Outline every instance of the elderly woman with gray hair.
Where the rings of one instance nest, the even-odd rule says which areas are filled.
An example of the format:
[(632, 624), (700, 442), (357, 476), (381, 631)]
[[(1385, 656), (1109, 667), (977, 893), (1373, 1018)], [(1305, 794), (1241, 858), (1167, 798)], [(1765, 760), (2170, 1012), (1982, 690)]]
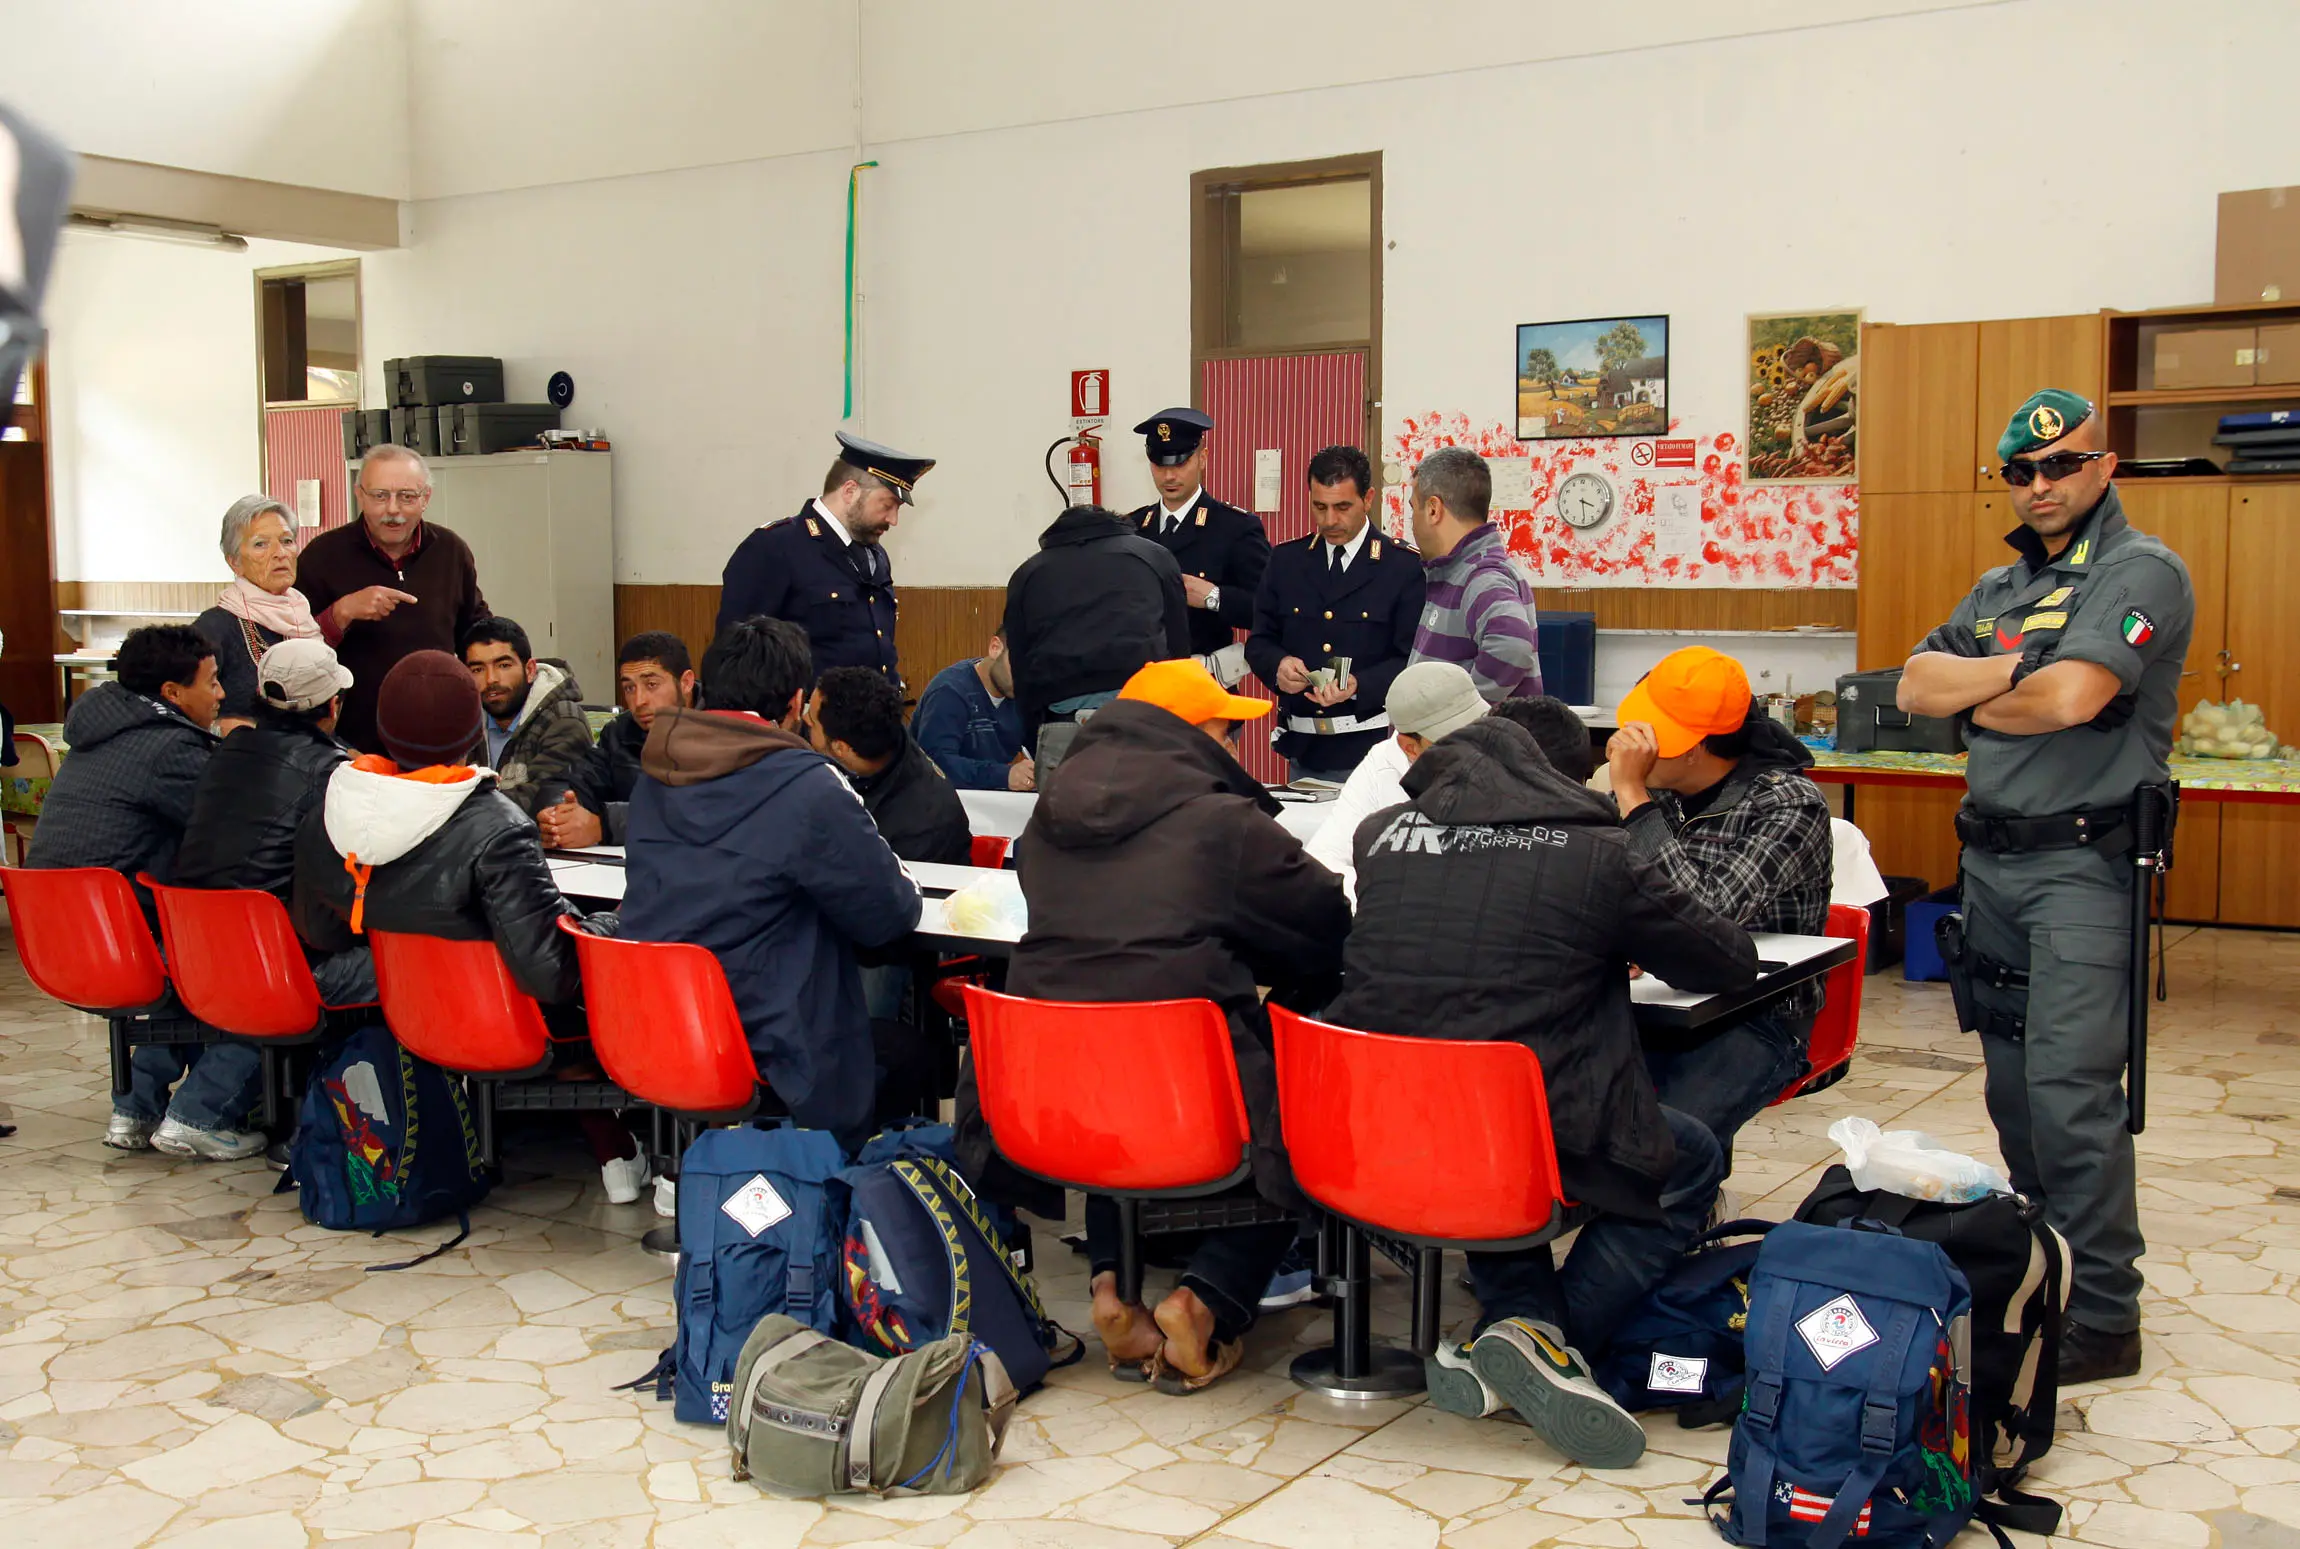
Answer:
[(216, 731), (220, 736), (251, 721), (257, 683), (256, 663), (266, 649), (286, 638), (321, 638), (322, 632), (304, 595), (293, 587), (297, 571), (296, 534), (292, 513), (285, 504), (264, 495), (247, 495), (234, 502), (223, 518), (220, 547), (236, 577), (193, 625), (213, 645), (225, 697)]

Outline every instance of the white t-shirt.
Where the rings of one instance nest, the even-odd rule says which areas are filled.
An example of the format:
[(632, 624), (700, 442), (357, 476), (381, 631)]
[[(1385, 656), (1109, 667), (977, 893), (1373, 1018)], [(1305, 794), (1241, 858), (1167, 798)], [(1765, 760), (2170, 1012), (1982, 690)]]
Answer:
[(1309, 856), (1340, 876), (1354, 909), (1355, 902), (1353, 840), (1358, 827), (1369, 815), (1405, 801), (1401, 778), (1411, 765), (1394, 734), (1374, 746), (1349, 776), (1320, 827), (1304, 848)]

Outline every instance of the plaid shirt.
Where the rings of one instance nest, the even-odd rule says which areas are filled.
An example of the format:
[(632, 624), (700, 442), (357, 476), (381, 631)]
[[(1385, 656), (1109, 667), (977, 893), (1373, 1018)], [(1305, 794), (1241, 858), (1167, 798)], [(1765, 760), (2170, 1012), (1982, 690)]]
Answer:
[[(1798, 770), (1745, 758), (1728, 777), (1709, 806), (1689, 819), (1676, 792), (1659, 791), (1625, 821), (1631, 848), (1703, 903), (1751, 931), (1815, 935), (1824, 933), (1832, 885), (1833, 840), (1826, 801), (1815, 784)], [(1824, 1003), (1823, 983), (1816, 978), (1794, 987), (1764, 1005), (1764, 1011), (1786, 1017), (1812, 1017)]]

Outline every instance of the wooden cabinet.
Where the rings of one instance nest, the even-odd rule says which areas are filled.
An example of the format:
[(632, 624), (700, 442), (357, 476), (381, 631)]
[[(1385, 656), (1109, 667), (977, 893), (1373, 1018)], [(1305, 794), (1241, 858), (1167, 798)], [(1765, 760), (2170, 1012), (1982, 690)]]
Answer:
[(1921, 493), (1973, 489), (1975, 401), (1979, 325), (1971, 323), (1923, 325), (1868, 324), (1863, 327), (1861, 376), (1860, 481), (1863, 493)]
[(1972, 586), (1979, 570), (1970, 562), (1985, 520), (1979, 509), (1985, 497), (1962, 493), (1864, 495), (1861, 511), (1861, 560), (1856, 662), (1863, 671), (1898, 666), (1933, 628), (1942, 623)]
[(2012, 413), (2031, 395), (2044, 387), (2061, 387), (2097, 402), (2102, 394), (2103, 324), (2097, 313), (2064, 316), (1988, 321), (1977, 325), (1974, 443), (1971, 487), (1977, 490), (2002, 490), (1996, 445)]
[[(2226, 625), (2231, 492), (2225, 484), (2135, 480), (2117, 486), (2129, 521), (2135, 529), (2160, 539), (2184, 560), (2195, 596), (2194, 624), (2180, 687), (2180, 713), (2184, 716), (2198, 701), (2223, 697), (2221, 671)], [(2223, 806), (2191, 801), (2182, 811), (2166, 896), (2167, 916), (2180, 921), (2219, 920)]]
[[(2269, 726), (2288, 742), (2300, 737), (2300, 628), (2295, 627), (2289, 601), (2300, 578), (2300, 484), (2236, 486), (2229, 494), (2225, 643), (2226, 689), (2211, 697), (2239, 698), (2262, 706)], [(2232, 804), (2222, 810), (2219, 919), (2226, 923), (2300, 927), (2300, 808)]]

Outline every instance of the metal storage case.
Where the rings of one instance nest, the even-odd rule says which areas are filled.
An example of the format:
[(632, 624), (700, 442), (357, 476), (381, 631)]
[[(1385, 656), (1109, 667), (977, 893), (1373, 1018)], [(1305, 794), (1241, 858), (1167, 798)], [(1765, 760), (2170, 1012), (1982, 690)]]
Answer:
[(348, 463), (362, 459), (373, 447), (392, 441), (391, 411), (387, 409), (345, 411), (342, 417), (345, 459)]
[(504, 397), (504, 367), (499, 357), (433, 356), (390, 358), (385, 361), (386, 390), (391, 407), (406, 408), (468, 402), (501, 402)]
[(439, 439), (442, 452), (449, 455), (489, 454), (535, 446), (542, 431), (560, 429), (562, 411), (553, 404), (470, 403), (440, 406), (437, 410)]
[(446, 411), (431, 407), (396, 407), (390, 410), (391, 441), (430, 459), (441, 455), (440, 415)]
[(1837, 681), (1837, 714), (1836, 745), (1838, 752), (1927, 752), (1953, 754), (1965, 751), (1956, 720), (1909, 714), (1898, 709), (1896, 699), (1901, 667), (1843, 675)]

